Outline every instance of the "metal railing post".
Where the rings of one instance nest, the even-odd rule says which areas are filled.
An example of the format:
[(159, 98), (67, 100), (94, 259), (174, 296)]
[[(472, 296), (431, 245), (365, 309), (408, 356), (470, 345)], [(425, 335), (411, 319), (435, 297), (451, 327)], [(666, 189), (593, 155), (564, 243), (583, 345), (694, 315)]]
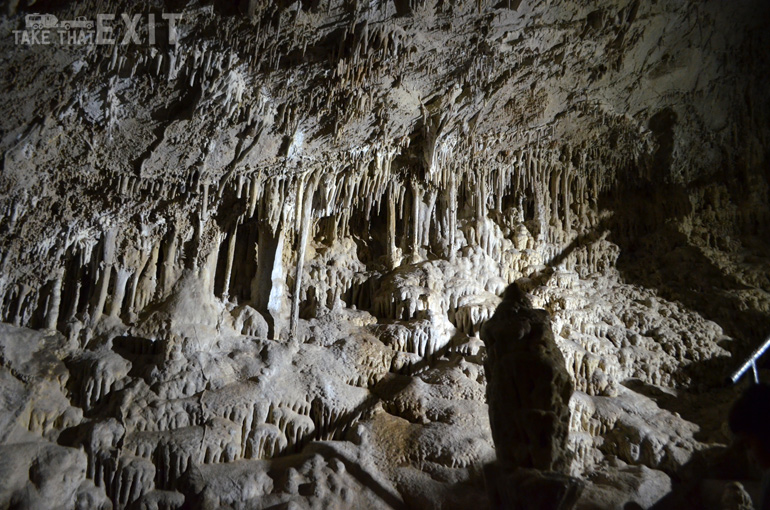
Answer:
[(759, 379), (756, 362), (770, 347), (770, 337), (768, 337), (763, 344), (754, 351), (748, 359), (744, 362), (742, 366), (731, 375), (731, 381), (736, 384), (738, 381), (750, 367), (752, 369), (754, 376), (755, 383), (759, 384)]

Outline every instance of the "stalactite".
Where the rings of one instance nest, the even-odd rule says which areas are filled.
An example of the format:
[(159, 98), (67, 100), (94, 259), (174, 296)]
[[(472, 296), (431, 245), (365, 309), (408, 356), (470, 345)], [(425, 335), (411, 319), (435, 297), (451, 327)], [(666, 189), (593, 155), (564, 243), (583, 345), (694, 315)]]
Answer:
[(458, 209), (456, 176), (452, 174), (449, 179), (448, 200), (448, 214), (449, 218), (448, 227), (448, 253), (450, 262), (454, 262), (456, 254), (455, 245), (456, 247), (457, 217)]
[(98, 276), (97, 289), (94, 294), (95, 300), (92, 308), (91, 319), (94, 324), (99, 320), (103, 312), (107, 297), (111, 275), (115, 258), (116, 241), (117, 233), (115, 230), (108, 230), (105, 234), (103, 240), (103, 255)]
[(297, 210), (297, 218), (300, 223), (297, 253), (297, 263), (294, 286), (292, 297), (290, 321), (290, 338), (296, 342), (297, 328), (299, 317), (300, 293), (302, 286), (302, 282), (303, 268), (308, 237), (313, 223), (313, 218), (312, 203), (319, 177), (319, 173), (314, 173), (306, 183), (304, 178), (298, 185), (296, 202)]
[(202, 184), (203, 192), (201, 202), (201, 218), (206, 218), (208, 209), (209, 186), (208, 182)]
[(276, 338), (280, 337), (284, 295), (283, 288), (284, 283), (283, 254), (285, 232), (281, 225), (278, 226), (277, 233), (267, 221), (259, 221), (259, 228), (258, 261), (256, 274), (252, 282), (251, 293), (256, 309), (267, 316), (269, 325), (271, 338)]
[(57, 271), (56, 277), (53, 283), (47, 308), (45, 318), (45, 329), (50, 330), (56, 330), (60, 311), (61, 301), (61, 296), (64, 274), (64, 269), (62, 268)]
[(233, 228), (228, 245), (227, 257), (225, 269), (224, 284), (222, 295), (223, 300), (227, 300), (229, 295), (230, 281), (232, 274), (233, 262), (235, 251), (238, 228), (237, 223)]
[(16, 310), (14, 314), (13, 321), (14, 326), (21, 326), (23, 322), (24, 314), (24, 303), (31, 289), (27, 284), (21, 284), (17, 298)]
[(121, 267), (117, 269), (114, 288), (114, 293), (111, 304), (110, 316), (115, 317), (119, 317), (123, 304), (125, 293), (126, 285), (133, 272), (129, 269)]
[(158, 297), (162, 298), (168, 295), (174, 283), (175, 277), (175, 270), (176, 252), (178, 240), (178, 234), (176, 228), (172, 225), (170, 236), (170, 240), (166, 243), (165, 256), (161, 268), (159, 287), (158, 288), (159, 293)]
[(67, 313), (65, 317), (65, 322), (70, 322), (74, 318), (77, 313), (81, 297), (81, 289), (82, 285), (81, 278), (83, 273), (82, 269), (82, 265), (78, 264), (76, 272), (74, 276), (75, 285), (74, 290), (72, 294), (71, 303), (68, 309)]
[(393, 183), (388, 187), (387, 214), (387, 260), (389, 269), (393, 269), (399, 265), (400, 261), (400, 254), (396, 242), (396, 224), (397, 220), (396, 215), (396, 200), (394, 194), (394, 188), (395, 184)]
[(160, 247), (158, 243), (153, 243), (150, 255), (142, 271), (137, 287), (136, 297), (134, 303), (133, 311), (136, 312), (142, 309), (149, 304), (155, 295), (157, 287), (157, 282), (156, 278)]
[(419, 259), (420, 226), (420, 208), (422, 192), (417, 181), (411, 181), (412, 201), (412, 210), (410, 216), (410, 253), (414, 260)]

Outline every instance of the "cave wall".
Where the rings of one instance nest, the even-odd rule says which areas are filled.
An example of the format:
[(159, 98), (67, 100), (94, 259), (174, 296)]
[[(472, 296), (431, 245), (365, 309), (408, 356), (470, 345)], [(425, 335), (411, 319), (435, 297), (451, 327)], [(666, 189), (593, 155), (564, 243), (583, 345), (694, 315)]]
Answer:
[[(521, 1), (327, 1), (312, 2), (110, 2), (7, 4), (3, 19), (0, 211), (0, 309), (4, 403), (1, 447), (30, 473), (5, 483), (4, 498), (35, 506), (50, 492), (117, 508), (198, 501), (202, 507), (300, 505), (443, 507), (485, 499), (480, 468), (494, 456), (484, 398), (483, 346), (477, 335), (508, 283), (522, 277), (537, 306), (550, 311), (559, 345), (578, 391), (572, 402), (573, 474), (603, 473), (617, 482), (586, 491), (589, 499), (605, 491), (647, 506), (665, 493), (694, 453), (727, 442), (717, 408), (701, 410), (707, 398), (726, 406), (731, 394), (722, 379), (770, 331), (768, 265), (768, 7), (761, 2)], [(15, 43), (26, 14), (40, 10), (65, 19), (114, 12), (114, 45), (28, 45)], [(176, 45), (161, 31), (152, 45), (146, 16), (139, 19), (136, 43), (119, 18), (124, 13), (180, 13)], [(34, 471), (49, 458), (77, 467), (74, 479), (59, 479), (67, 468)]]

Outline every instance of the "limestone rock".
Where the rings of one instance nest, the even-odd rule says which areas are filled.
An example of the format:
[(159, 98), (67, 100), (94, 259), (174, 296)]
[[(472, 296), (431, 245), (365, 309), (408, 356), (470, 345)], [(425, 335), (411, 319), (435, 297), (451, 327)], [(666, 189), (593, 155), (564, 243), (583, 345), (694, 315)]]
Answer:
[(490, 409), (490, 423), (499, 461), (505, 466), (536, 469), (544, 471), (565, 471), (570, 461), (567, 446), (567, 440), (570, 418), (569, 402), (574, 386), (565, 366), (563, 357), (555, 342), (547, 312), (534, 309), (523, 291), (514, 283), (506, 289), (504, 296), (494, 315), (482, 328), (482, 338), (486, 344), (488, 356), (484, 366), (487, 377), (487, 398)]
[[(361, 508), (482, 509), (490, 505), (482, 471), (495, 457), (494, 438), (512, 439), (521, 417), (495, 402), (490, 423), (486, 399), (505, 381), (531, 389), (514, 404), (548, 423), (534, 435), (546, 446), (508, 445), (516, 462), (541, 450), (529, 463), (563, 468), (586, 484), (580, 505), (651, 505), (669, 490), (690, 503), (684, 481), (730, 440), (722, 421), (737, 390), (724, 385), (725, 376), (770, 333), (770, 179), (768, 175), (770, 6), (762, 0), (736, 2), (480, 0), (173, 1), (8, 2), (0, 6), (0, 423), (0, 508)], [(517, 280), (538, 308), (508, 330), (495, 314), (503, 290)], [(478, 338), (524, 332), (523, 324), (540, 325), (548, 345), (512, 356)], [(756, 472), (728, 464), (716, 491), (738, 478), (751, 494)], [(530, 378), (544, 367), (565, 393)]]

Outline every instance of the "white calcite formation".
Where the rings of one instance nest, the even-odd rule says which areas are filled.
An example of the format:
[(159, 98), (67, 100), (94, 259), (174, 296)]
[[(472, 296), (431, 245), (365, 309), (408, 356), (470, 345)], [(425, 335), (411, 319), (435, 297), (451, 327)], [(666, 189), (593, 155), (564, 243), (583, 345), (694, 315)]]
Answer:
[[(171, 1), (36, 3), (5, 0), (0, 18), (0, 441), (0, 508), (157, 509), (363, 508), (478, 509), (489, 507), (483, 471), (496, 457), (486, 401), (485, 347), (478, 334), (514, 280), (551, 316), (554, 338), (576, 390), (569, 402), (569, 473), (586, 484), (578, 508), (622, 508), (631, 501), (645, 508), (687, 495), (678, 508), (749, 503), (757, 473), (729, 445), (725, 416), (738, 388), (727, 387), (724, 379), (770, 332), (769, 80), (767, 2), (476, 0)], [(29, 44), (21, 38), (26, 16), (39, 8), (64, 21), (110, 13), (115, 44)], [(140, 13), (133, 38), (121, 14)], [(177, 13), (173, 32), (161, 13)], [(149, 12), (159, 28), (151, 40)]]

